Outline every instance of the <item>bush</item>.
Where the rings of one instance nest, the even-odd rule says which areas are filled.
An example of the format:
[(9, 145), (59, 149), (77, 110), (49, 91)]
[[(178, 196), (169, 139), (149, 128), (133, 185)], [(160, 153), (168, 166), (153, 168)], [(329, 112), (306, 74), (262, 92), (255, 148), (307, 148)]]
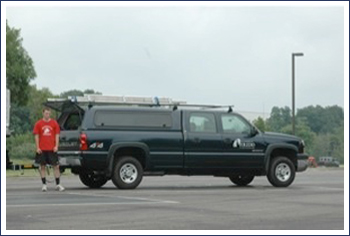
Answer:
[(19, 135), (15, 135), (10, 137), (6, 139), (6, 149), (9, 150), (10, 161), (12, 159), (30, 159), (34, 160), (36, 148), (33, 134), (32, 134), (28, 132), (27, 133)]

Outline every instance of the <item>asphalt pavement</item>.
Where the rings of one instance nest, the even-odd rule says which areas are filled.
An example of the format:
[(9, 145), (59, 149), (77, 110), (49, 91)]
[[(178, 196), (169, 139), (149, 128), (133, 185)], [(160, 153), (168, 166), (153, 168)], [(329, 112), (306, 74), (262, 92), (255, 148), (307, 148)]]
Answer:
[(89, 189), (82, 184), (77, 176), (63, 176), (61, 182), (66, 188), (66, 192), (55, 192), (53, 183), (48, 183), (48, 193), (41, 192), (41, 182), (39, 178), (29, 177), (6, 177), (6, 230), (40, 230), (44, 229), (55, 230), (189, 230), (344, 230), (344, 168), (317, 168), (298, 173), (293, 184), (287, 188), (276, 188), (271, 186), (265, 177), (256, 177), (249, 187), (238, 187), (232, 184), (228, 178), (201, 176), (186, 177), (180, 176), (145, 177), (139, 187), (134, 190), (117, 190), (110, 180), (102, 189)]

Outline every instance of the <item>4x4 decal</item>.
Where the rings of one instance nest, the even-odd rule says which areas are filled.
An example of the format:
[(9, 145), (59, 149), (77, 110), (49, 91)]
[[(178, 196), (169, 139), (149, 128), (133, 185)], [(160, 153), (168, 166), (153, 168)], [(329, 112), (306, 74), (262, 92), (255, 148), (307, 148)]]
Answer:
[(93, 148), (97, 148), (102, 149), (103, 147), (103, 142), (95, 142), (93, 143), (88, 147)]

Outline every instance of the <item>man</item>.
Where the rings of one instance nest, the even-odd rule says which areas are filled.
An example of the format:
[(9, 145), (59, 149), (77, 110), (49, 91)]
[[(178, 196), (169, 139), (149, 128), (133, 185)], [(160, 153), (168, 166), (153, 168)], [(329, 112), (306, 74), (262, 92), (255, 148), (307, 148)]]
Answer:
[(33, 132), (35, 136), (36, 150), (36, 162), (41, 166), (40, 170), (42, 181), (42, 191), (46, 193), (47, 189), (45, 174), (46, 172), (46, 164), (52, 165), (54, 169), (54, 174), (56, 182), (56, 191), (64, 191), (64, 187), (60, 183), (60, 175), (59, 162), (57, 153), (59, 142), (60, 127), (56, 121), (50, 118), (51, 109), (47, 108), (43, 108), (43, 118), (36, 122)]

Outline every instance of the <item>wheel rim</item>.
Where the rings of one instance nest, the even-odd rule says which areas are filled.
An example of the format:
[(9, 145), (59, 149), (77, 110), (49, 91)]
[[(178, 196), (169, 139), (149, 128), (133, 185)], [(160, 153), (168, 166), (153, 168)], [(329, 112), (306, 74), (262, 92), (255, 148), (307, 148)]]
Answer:
[(277, 165), (275, 171), (275, 175), (278, 180), (282, 182), (285, 182), (289, 180), (291, 176), (291, 170), (288, 164), (284, 163), (281, 163)]
[(130, 163), (125, 163), (120, 169), (120, 177), (122, 181), (128, 184), (133, 183), (136, 179), (138, 175), (138, 172), (136, 166)]

